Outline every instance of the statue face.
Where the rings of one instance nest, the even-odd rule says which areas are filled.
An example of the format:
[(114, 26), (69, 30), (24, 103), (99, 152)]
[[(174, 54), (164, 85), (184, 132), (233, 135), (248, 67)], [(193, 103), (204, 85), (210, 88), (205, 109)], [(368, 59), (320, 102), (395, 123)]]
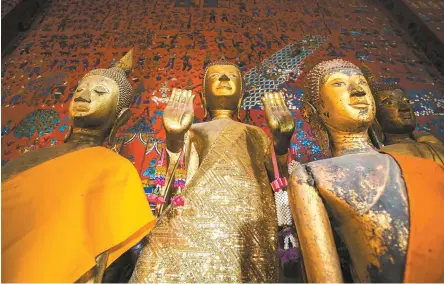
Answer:
[[(118, 86), (113, 80), (99, 75), (93, 75), (82, 79), (75, 92), (69, 107), (69, 113), (74, 122), (74, 126), (83, 127), (96, 127), (110, 126), (115, 119), (116, 115), (116, 109), (118, 101)], [(80, 125), (76, 125), (77, 122)]]
[(411, 133), (416, 129), (416, 120), (412, 105), (401, 89), (397, 89), (395, 90), (387, 90), (379, 92), (375, 97), (377, 108), (377, 119), (382, 128), (383, 132), (396, 134)]
[(355, 133), (365, 131), (372, 123), (375, 117), (375, 103), (369, 87), (366, 80), (362, 74), (358, 74), (352, 71), (339, 71), (325, 75), (321, 83), (320, 94), (321, 102), (318, 111), (321, 118), (328, 127), (335, 130)]
[(207, 101), (208, 109), (231, 109), (235, 110), (241, 98), (241, 75), (239, 71), (235, 66), (229, 65), (215, 65), (208, 68), (205, 79), (205, 94)]

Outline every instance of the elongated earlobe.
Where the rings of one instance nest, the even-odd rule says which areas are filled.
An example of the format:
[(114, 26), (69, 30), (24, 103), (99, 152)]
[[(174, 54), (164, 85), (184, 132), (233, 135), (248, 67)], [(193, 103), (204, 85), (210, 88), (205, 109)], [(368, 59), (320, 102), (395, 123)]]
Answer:
[(120, 113), (117, 118), (112, 128), (108, 137), (108, 140), (109, 144), (113, 144), (115, 137), (115, 136), (117, 132), (123, 124), (125, 124), (130, 118), (132, 114), (131, 110), (127, 108), (124, 108)]

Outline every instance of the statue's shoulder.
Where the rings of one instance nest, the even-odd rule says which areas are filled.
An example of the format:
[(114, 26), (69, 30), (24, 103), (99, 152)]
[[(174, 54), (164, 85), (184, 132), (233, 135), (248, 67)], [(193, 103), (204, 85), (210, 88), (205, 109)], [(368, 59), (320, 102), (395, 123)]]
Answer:
[(415, 130), (412, 135), (414, 139), (418, 142), (423, 143), (430, 143), (434, 144), (443, 145), (443, 142), (428, 132)]
[(370, 169), (373, 167), (378, 167), (383, 163), (390, 159), (390, 156), (376, 152), (370, 153), (364, 153), (352, 154), (329, 158), (310, 162), (305, 165), (310, 170), (311, 170), (314, 175), (323, 175), (326, 173), (332, 173), (337, 174), (341, 172), (345, 172), (352, 173), (360, 169)]

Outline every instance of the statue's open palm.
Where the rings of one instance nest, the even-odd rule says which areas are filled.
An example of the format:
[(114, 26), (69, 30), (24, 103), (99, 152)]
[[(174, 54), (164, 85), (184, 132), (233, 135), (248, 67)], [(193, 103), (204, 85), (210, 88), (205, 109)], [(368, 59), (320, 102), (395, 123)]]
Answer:
[(174, 88), (171, 96), (164, 110), (163, 117), (163, 124), (166, 132), (171, 135), (175, 136), (177, 135), (181, 136), (185, 134), (191, 126), (193, 122), (194, 118), (193, 100), (195, 96), (193, 95), (191, 90), (183, 90)]
[(283, 92), (273, 92), (269, 93), (267, 92), (261, 100), (264, 106), (267, 123), (271, 130), (273, 135), (280, 139), (286, 140), (290, 140), (293, 133), (294, 127), (294, 121), (291, 112), (289, 111), (284, 99)]

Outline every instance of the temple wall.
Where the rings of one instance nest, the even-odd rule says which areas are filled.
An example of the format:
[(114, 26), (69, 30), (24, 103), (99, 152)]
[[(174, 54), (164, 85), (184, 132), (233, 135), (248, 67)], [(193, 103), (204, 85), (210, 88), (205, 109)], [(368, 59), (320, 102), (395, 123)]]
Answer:
[[(119, 134), (122, 143), (121, 154), (131, 160), (149, 190), (154, 173), (153, 167), (163, 148), (165, 136), (161, 123), (162, 111), (173, 87), (190, 88), (197, 95), (201, 90), (202, 75), (205, 64), (222, 57), (240, 64), (244, 70), (249, 95), (244, 103), (241, 117), (245, 120), (245, 110), (250, 109), (251, 123), (264, 128), (268, 132), (259, 99), (262, 92), (278, 88), (286, 88), (288, 102), (296, 120), (297, 127), (292, 144), (294, 155), (303, 162), (327, 156), (329, 151), (322, 152), (307, 123), (302, 120), (299, 109), (305, 72), (318, 62), (340, 57), (360, 65), (364, 63), (387, 82), (399, 82), (415, 105), (419, 129), (427, 130), (444, 141), (444, 83), (439, 72), (426, 56), (421, 47), (414, 43), (407, 31), (378, 4), (373, 1), (287, 0), (115, 0), (97, 1), (75, 0), (52, 0), (40, 19), (13, 51), (2, 59), (2, 165), (23, 152), (61, 144), (69, 123), (67, 107), (78, 82), (87, 71), (96, 68), (108, 68), (134, 46), (137, 66), (129, 77), (136, 92), (132, 105), (133, 117)], [(196, 122), (202, 121), (203, 113), (199, 96), (195, 98)]]

